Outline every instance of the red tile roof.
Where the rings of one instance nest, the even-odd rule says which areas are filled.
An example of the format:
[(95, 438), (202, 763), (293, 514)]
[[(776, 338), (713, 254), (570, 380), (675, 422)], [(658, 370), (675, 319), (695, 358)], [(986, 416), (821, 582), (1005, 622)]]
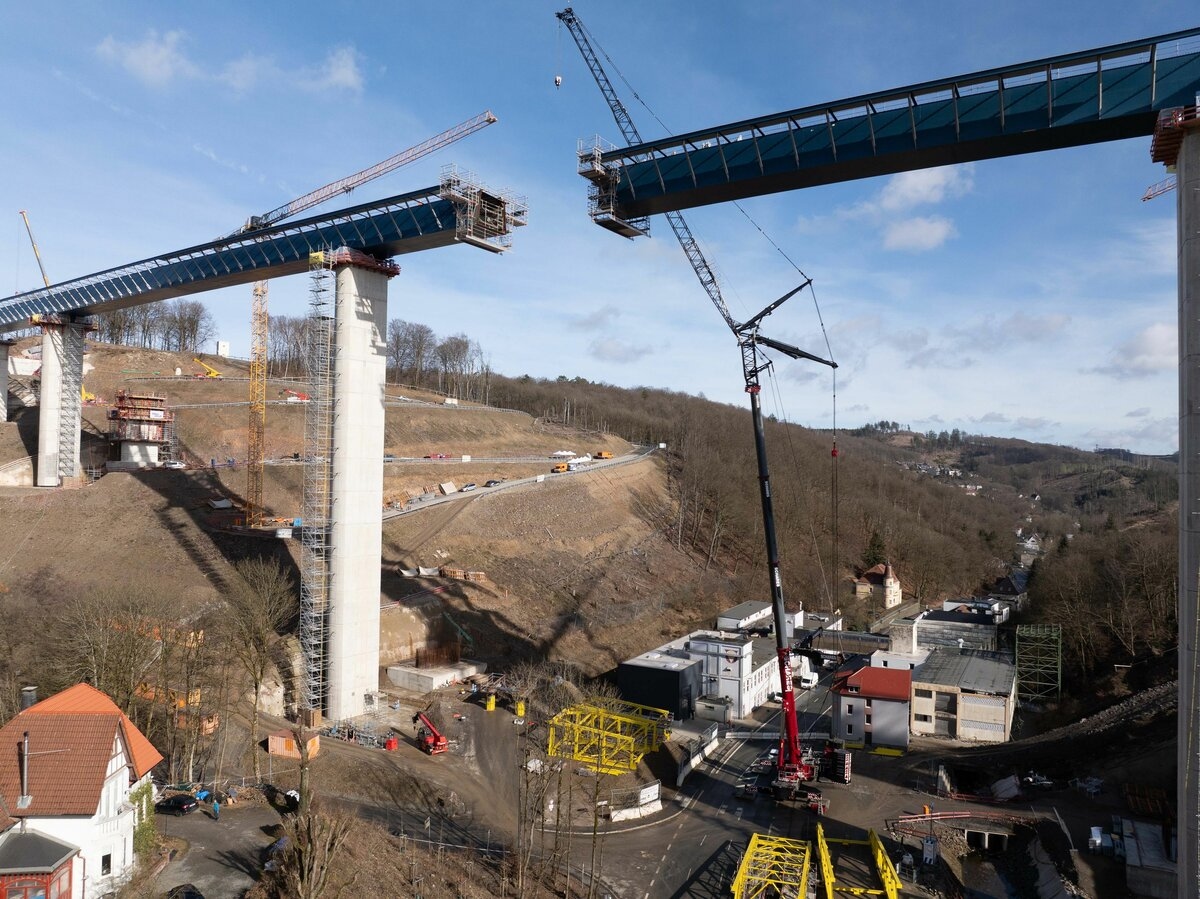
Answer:
[[(867, 698), (903, 701), (910, 700), (912, 679), (910, 670), (864, 666), (837, 679), (832, 687), (834, 691), (843, 695), (855, 695)], [(850, 688), (857, 687), (857, 691)]]
[(21, 712), (0, 729), (0, 793), (10, 814), (18, 814), (15, 804), (21, 790), (19, 747), (25, 733), (29, 734), (29, 793), (33, 801), (29, 808), (20, 810), (20, 815), (91, 815), (95, 813), (115, 740), (119, 733), (123, 739), (132, 773), (131, 780), (138, 780), (163, 758), (161, 754), (106, 695), (87, 684), (78, 684)]

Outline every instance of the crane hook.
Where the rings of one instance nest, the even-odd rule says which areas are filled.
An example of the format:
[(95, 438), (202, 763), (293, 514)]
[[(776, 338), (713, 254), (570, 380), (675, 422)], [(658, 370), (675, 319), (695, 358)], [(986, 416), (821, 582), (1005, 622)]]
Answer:
[(556, 89), (561, 87), (563, 79), (561, 75), (555, 75), (554, 81)]

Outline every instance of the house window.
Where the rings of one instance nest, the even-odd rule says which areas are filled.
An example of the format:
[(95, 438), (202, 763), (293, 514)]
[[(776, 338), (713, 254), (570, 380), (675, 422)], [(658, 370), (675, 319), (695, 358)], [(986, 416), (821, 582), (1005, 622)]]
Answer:
[(846, 726), (845, 731), (847, 735), (852, 735), (854, 732), (854, 725), (851, 723), (847, 723)]
[(850, 715), (854, 714), (854, 703), (849, 703), (846, 707), (846, 714)]
[(933, 694), (931, 690), (925, 689), (917, 689), (914, 691), (917, 698), (932, 698)]
[(918, 722), (922, 723), (926, 723), (930, 722), (933, 718), (929, 715), (921, 714), (916, 714), (914, 719)]
[(4, 899), (46, 899), (46, 892), (44, 884), (33, 880), (23, 880), (8, 884)]
[(870, 725), (871, 723), (871, 716), (869, 713), (865, 715), (865, 724)]
[(112, 858), (111, 854), (104, 854), (101, 859), (101, 875), (110, 875), (112, 872)]

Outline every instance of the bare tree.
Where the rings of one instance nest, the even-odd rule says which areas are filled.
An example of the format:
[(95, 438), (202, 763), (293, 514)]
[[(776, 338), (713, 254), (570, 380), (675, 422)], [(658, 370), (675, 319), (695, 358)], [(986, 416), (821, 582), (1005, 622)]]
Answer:
[(354, 823), (354, 817), (347, 812), (327, 812), (315, 806), (300, 811), (285, 824), (288, 840), (282, 864), (284, 893), (299, 899), (318, 899), (326, 893), (336, 857), (350, 833)]
[(243, 581), (227, 598), (228, 610), (227, 626), (229, 650), (245, 670), (252, 683), (252, 711), (250, 727), (250, 738), (253, 757), (253, 770), (256, 780), (261, 778), (260, 759), (257, 749), (261, 688), (273, 665), (271, 655), (279, 630), (295, 614), (298, 602), (294, 583), (275, 559), (247, 559), (237, 563), (236, 568)]

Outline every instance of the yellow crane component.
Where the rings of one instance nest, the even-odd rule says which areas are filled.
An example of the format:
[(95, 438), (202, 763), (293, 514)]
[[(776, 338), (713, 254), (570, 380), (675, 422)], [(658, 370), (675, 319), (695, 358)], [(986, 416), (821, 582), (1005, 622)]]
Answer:
[(803, 896), (808, 894), (808, 883), (811, 858), (811, 847), (809, 843), (788, 838), (774, 837), (756, 833), (752, 835), (730, 888), (734, 899), (757, 899), (774, 896)]
[(213, 379), (219, 379), (223, 378), (223, 374), (218, 370), (199, 359), (194, 356), (192, 361), (203, 367), (205, 371), (202, 377)]
[(251, 345), (249, 380), (249, 444), (247, 465), (246, 522), (248, 527), (260, 527), (263, 521), (263, 488), (268, 349), (268, 281), (262, 280), (254, 283), (252, 293)]
[(619, 774), (634, 770), (645, 755), (656, 750), (670, 738), (669, 711), (606, 698), (597, 698), (590, 702), (566, 708), (553, 717), (549, 723), (548, 753), (552, 756), (572, 759), (600, 773)]

